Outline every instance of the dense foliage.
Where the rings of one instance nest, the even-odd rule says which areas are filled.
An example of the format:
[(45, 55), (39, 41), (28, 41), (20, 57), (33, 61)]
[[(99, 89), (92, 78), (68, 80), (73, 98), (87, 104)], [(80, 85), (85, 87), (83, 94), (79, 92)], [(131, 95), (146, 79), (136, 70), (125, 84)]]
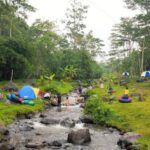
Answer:
[[(60, 79), (64, 79), (68, 80), (73, 79), (94, 78), (100, 76), (102, 71), (99, 64), (95, 63), (94, 56), (97, 54), (102, 54), (101, 48), (103, 45), (101, 40), (93, 36), (92, 31), (85, 33), (86, 25), (84, 24), (84, 20), (86, 17), (88, 7), (83, 5), (76, 0), (71, 0), (71, 6), (68, 10), (66, 14), (66, 18), (64, 22), (66, 27), (66, 32), (62, 35), (58, 34), (57, 31), (56, 25), (52, 22), (48, 20), (42, 20), (38, 19), (30, 26), (26, 23), (27, 13), (29, 11), (35, 11), (35, 8), (28, 4), (28, 0), (13, 0), (8, 1), (4, 1), (0, 1), (0, 71), (0, 79), (10, 79), (11, 73), (13, 69), (15, 79), (22, 78), (38, 78), (42, 75), (50, 76), (51, 74), (55, 74), (55, 78)], [(75, 11), (77, 13), (72, 13)]]
[(111, 119), (115, 117), (116, 117), (113, 111), (110, 107), (100, 100), (100, 98), (96, 95), (94, 95), (90, 97), (86, 103), (85, 108), (85, 113), (91, 116), (92, 118), (95, 122), (96, 123), (102, 124), (103, 125), (109, 122), (110, 120)]

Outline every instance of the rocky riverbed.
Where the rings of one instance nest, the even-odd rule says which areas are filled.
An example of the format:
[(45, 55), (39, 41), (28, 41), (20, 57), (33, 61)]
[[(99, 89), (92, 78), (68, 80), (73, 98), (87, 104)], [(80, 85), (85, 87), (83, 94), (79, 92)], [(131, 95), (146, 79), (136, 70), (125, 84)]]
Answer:
[[(44, 150), (59, 149), (64, 150), (62, 149), (73, 150), (118, 150), (120, 149), (117, 142), (121, 136), (117, 130), (111, 128), (107, 129), (93, 124), (86, 124), (81, 122), (83, 113), (83, 109), (78, 106), (80, 105), (76, 105), (72, 106), (65, 106), (60, 108), (62, 109), (56, 107), (52, 107), (48, 109), (43, 113), (37, 114), (34, 118), (30, 119), (22, 119), (13, 123), (9, 127), (9, 143), (12, 149), (19, 150), (26, 150), (37, 149)], [(71, 140), (68, 139), (71, 138)]]

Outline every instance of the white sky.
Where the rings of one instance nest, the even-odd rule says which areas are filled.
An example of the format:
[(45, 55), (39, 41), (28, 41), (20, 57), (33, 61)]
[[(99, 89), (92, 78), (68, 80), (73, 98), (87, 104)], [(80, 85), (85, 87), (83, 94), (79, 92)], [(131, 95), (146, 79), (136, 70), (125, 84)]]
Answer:
[[(99, 38), (103, 40), (105, 45), (104, 50), (108, 51), (110, 49), (109, 45), (109, 41), (108, 39), (110, 35), (112, 27), (114, 24), (118, 23), (121, 17), (126, 17), (133, 16), (135, 13), (126, 8), (125, 7), (125, 3), (121, 0), (80, 0), (83, 4), (87, 4), (89, 6), (86, 23), (88, 29), (93, 31), (94, 35)], [(28, 17), (29, 17), (27, 23), (32, 24), (37, 18), (46, 19), (47, 19), (51, 21), (55, 21), (60, 27), (61, 21), (61, 20), (65, 18), (66, 9), (71, 5), (69, 5), (70, 0), (29, 0), (29, 3), (36, 8), (38, 10), (34, 13), (30, 13)]]

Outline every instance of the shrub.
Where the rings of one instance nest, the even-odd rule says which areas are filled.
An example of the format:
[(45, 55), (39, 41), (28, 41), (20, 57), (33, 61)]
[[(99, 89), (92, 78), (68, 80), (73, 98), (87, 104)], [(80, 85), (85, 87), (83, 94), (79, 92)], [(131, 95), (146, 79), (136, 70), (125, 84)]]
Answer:
[(49, 91), (54, 94), (61, 93), (59, 94), (63, 94), (67, 93), (73, 89), (72, 85), (69, 83), (62, 81), (56, 81), (54, 80), (50, 82), (49, 81), (45, 81), (43, 86), (42, 87), (43, 90), (45, 91)]
[(85, 108), (85, 113), (91, 116), (93, 119), (95, 123), (104, 124), (108, 123), (113, 117), (115, 117), (114, 111), (107, 105), (103, 102), (95, 95), (94, 95), (90, 97), (86, 103)]

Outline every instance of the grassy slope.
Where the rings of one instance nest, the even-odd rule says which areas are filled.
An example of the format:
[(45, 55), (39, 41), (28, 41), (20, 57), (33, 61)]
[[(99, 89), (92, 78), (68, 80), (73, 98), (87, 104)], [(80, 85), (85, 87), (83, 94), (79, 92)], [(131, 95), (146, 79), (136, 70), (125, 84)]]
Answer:
[[(113, 126), (115, 126), (123, 130), (128, 131), (134, 131), (143, 135), (143, 139), (142, 137), (139, 141), (140, 143), (148, 145), (150, 148), (150, 95), (149, 91), (150, 89), (150, 83), (140, 83), (136, 84), (130, 84), (129, 87), (130, 93), (133, 92), (138, 92), (142, 93), (145, 97), (146, 98), (144, 102), (139, 102), (136, 97), (133, 98), (133, 102), (124, 104), (125, 103), (119, 103), (117, 100), (113, 105), (107, 104), (111, 106), (117, 115), (118, 117), (115, 119), (111, 120), (109, 124)], [(106, 84), (104, 89), (96, 88), (93, 90), (91, 92), (96, 94), (100, 96), (105, 95), (107, 91), (107, 87)], [(121, 96), (124, 92), (124, 87), (116, 86), (116, 85), (112, 87), (116, 90), (116, 91), (117, 92), (112, 95), (118, 97)]]
[(7, 104), (4, 102), (0, 102), (0, 124), (2, 124), (6, 125), (12, 123), (15, 119), (18, 114), (23, 114), (31, 112), (34, 112), (38, 110), (43, 110), (44, 108), (43, 101), (39, 99), (35, 101), (36, 103), (36, 105), (34, 106), (19, 104)]
[[(36, 99), (35, 102), (36, 103), (35, 106), (26, 105), (20, 104), (5, 104), (6, 98), (1, 102), (0, 103), (0, 124), (8, 125), (9, 124), (13, 122), (18, 114), (23, 114), (31, 112), (34, 112), (38, 110), (43, 110), (44, 108), (44, 101), (40, 99)], [(73, 87), (69, 82), (59, 81), (52, 81), (48, 83), (45, 83), (52, 87), (56, 87), (58, 91), (62, 94), (69, 92)], [(21, 81), (17, 81), (15, 82), (18, 87), (19, 88), (23, 86), (24, 84), (26, 85), (27, 83), (21, 83)], [(1, 82), (0, 87), (1, 89), (4, 84), (8, 83), (6, 80), (5, 82)], [(38, 87), (41, 89), (43, 89), (45, 85), (46, 84), (42, 84)], [(0, 93), (3, 93), (4, 95), (8, 94), (8, 93), (1, 90)]]

